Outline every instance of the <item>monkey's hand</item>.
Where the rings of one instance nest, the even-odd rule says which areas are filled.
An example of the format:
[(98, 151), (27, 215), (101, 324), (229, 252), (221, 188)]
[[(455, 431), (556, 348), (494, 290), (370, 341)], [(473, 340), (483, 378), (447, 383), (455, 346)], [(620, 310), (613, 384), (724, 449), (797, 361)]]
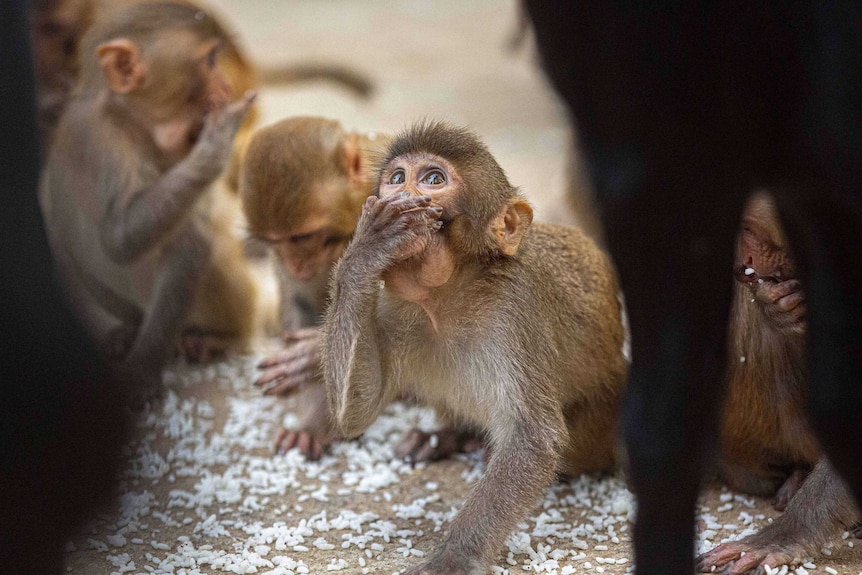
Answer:
[(277, 454), (283, 454), (296, 447), (301, 454), (310, 460), (316, 460), (320, 458), (326, 446), (335, 439), (335, 435), (332, 431), (324, 386), (319, 385), (303, 389), (300, 393), (299, 400), (302, 417), (298, 430), (282, 429), (277, 435), (274, 446)]
[(394, 263), (420, 253), (425, 247), (432, 233), (442, 228), (442, 223), (439, 219), (442, 214), (442, 207), (429, 207), (431, 196), (412, 196), (409, 191), (380, 198), (371, 195), (366, 201), (353, 240), (344, 256), (358, 257), (361, 253), (367, 269), (377, 272), (382, 272)]
[(265, 395), (289, 395), (295, 392), (303, 386), (319, 379), (320, 363), (320, 330), (316, 328), (308, 328), (290, 332), (285, 332), (283, 339), (290, 347), (261, 361), (257, 367), (263, 371), (253, 384), (262, 390)]
[(781, 332), (790, 335), (803, 335), (807, 328), (807, 308), (806, 299), (799, 280), (793, 279), (782, 281), (775, 281), (767, 279), (762, 279), (750, 284), (754, 297), (760, 304), (767, 321)]
[(201, 132), (187, 160), (194, 167), (194, 171), (203, 178), (214, 179), (222, 173), (228, 164), (232, 153), (234, 139), (241, 125), (248, 113), (256, 97), (256, 92), (249, 91), (239, 100), (228, 105), (207, 115)]
[(765, 567), (777, 568), (783, 565), (791, 565), (801, 563), (817, 552), (800, 543), (800, 534), (785, 522), (776, 521), (757, 533), (737, 541), (722, 544), (710, 551), (703, 554), (696, 559), (697, 570), (701, 572), (710, 572), (724, 567), (723, 574), (730, 575), (740, 575), (752, 570), (758, 575), (766, 572)]
[(310, 430), (294, 430), (283, 428), (279, 432), (276, 438), (275, 445), (276, 454), (282, 455), (291, 449), (296, 448), (307, 460), (314, 461), (319, 460), (324, 450), (331, 441), (327, 433), (322, 433)]

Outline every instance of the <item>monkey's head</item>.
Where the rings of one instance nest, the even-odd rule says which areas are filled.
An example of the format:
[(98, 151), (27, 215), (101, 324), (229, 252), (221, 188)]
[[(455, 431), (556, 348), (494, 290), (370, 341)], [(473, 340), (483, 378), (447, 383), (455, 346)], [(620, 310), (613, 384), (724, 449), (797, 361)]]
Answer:
[(532, 208), (509, 182), (501, 168), (483, 143), (469, 131), (440, 122), (420, 122), (407, 129), (393, 141), (380, 169), (378, 195), (382, 197), (407, 192), (416, 195), (429, 195), (432, 199), (431, 205), (443, 208), (442, 229), (421, 240), (425, 244), (419, 248), (416, 255), (400, 263), (388, 273), (387, 284), (394, 275), (411, 275), (420, 287), (431, 288), (443, 285), (460, 269), (515, 256), (533, 218)]
[(354, 232), (364, 199), (371, 193), (365, 155), (358, 145), (356, 135), (345, 133), (337, 121), (320, 118), (299, 117), (287, 119), (257, 131), (247, 149), (240, 174), (239, 191), (251, 235), (271, 245), (289, 275), (301, 281), (309, 281), (328, 271), (330, 267), (342, 254)]
[(81, 44), (81, 77), (78, 90), (85, 92), (104, 92), (111, 103), (128, 109), (130, 116), (151, 129), (158, 147), (166, 152), (182, 156), (189, 151), (200, 133), (206, 114), (221, 109), (234, 96), (220, 68), (218, 56), (223, 44), (222, 30), (215, 20), (197, 7), (171, 2), (137, 3), (124, 9), (111, 12), (87, 33)]
[(744, 211), (739, 236), (737, 249), (739, 262), (735, 268), (735, 277), (742, 283), (751, 283), (761, 279), (765, 281), (783, 281), (796, 278), (796, 272), (792, 256), (784, 233), (780, 226), (778, 211), (771, 197), (764, 193), (756, 193), (749, 201)]

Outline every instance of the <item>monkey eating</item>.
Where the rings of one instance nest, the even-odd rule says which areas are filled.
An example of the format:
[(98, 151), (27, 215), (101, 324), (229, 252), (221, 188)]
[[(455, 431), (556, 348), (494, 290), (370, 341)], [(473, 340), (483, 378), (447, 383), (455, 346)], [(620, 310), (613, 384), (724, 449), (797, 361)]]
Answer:
[(206, 210), (206, 192), (228, 164), (234, 137), (253, 100), (253, 93), (229, 104), (231, 94), (218, 65), (218, 54), (222, 43), (216, 23), (197, 7), (168, 3), (140, 3), (111, 16), (92, 28), (83, 41), (80, 83), (57, 128), (54, 145), (44, 171), (40, 200), (57, 265), (72, 301), (93, 334), (118, 361), (117, 366), (127, 384), (136, 383), (130, 399), (136, 403), (153, 396), (160, 388), (161, 368), (171, 354), (210, 269), (213, 254), (212, 225)]
[(859, 519), (859, 512), (846, 486), (822, 455), (819, 445), (805, 413), (808, 379), (805, 357), (805, 335), (807, 331), (807, 304), (774, 202), (768, 195), (759, 192), (749, 202), (744, 211), (737, 249), (739, 262), (734, 269), (737, 282), (731, 315), (728, 389), (722, 416), (720, 475), (734, 489), (760, 496), (774, 496), (774, 508), (785, 512), (760, 532), (737, 541), (722, 544), (698, 557), (698, 568), (706, 572), (726, 566), (728, 575), (738, 575), (763, 565), (776, 566), (798, 562), (819, 555), (822, 546), (843, 529), (850, 529)]
[(469, 495), (443, 543), (424, 565), (407, 571), (411, 574), (482, 574), (514, 526), (538, 500), (557, 472), (570, 474), (611, 469), (614, 461), (616, 410), (626, 375), (620, 305), (611, 265), (599, 249), (577, 229), (532, 223), (532, 209), (510, 182), (486, 147), (470, 132), (440, 123), (420, 123), (411, 127), (392, 142), (380, 171), (378, 194), (367, 199), (354, 236), (333, 273), (323, 331), (323, 370), (334, 427), (346, 438), (359, 436), (394, 397), (409, 396), (434, 408), (450, 423), (481, 430), (491, 450), (486, 472)]
[(263, 371), (254, 384), (268, 394), (286, 395), (299, 391), (302, 416), (299, 431), (282, 429), (276, 440), (276, 448), (280, 453), (299, 445), (301, 453), (312, 459), (317, 459), (331, 439), (325, 393), (319, 378), (319, 325), (323, 316), (328, 281), (331, 269), (343, 252), (353, 234), (365, 200), (374, 190), (373, 162), (382, 152), (389, 139), (383, 135), (346, 132), (337, 121), (315, 117), (296, 117), (257, 130), (249, 143), (240, 171), (239, 190), (250, 236), (268, 245), (276, 256), (276, 269), (281, 295), (281, 319), (287, 348), (263, 360), (259, 366)]

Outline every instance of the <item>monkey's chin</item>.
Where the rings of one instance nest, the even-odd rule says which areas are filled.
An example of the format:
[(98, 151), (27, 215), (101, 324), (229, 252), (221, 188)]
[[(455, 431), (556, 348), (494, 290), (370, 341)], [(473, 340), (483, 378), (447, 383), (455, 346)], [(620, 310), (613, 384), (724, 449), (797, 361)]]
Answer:
[(382, 276), (388, 289), (400, 298), (417, 303), (427, 301), (432, 297), (432, 290), (443, 286), (449, 281), (454, 273), (455, 268), (453, 256), (444, 241), (442, 236), (432, 238), (421, 252), (397, 263), (386, 271)]

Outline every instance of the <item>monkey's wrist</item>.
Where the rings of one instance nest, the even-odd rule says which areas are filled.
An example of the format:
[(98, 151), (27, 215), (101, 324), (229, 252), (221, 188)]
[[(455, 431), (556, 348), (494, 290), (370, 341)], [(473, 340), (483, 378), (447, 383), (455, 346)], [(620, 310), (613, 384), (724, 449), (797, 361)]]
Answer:
[(216, 156), (207, 152), (199, 152), (197, 148), (191, 152), (182, 165), (185, 169), (189, 178), (194, 180), (201, 185), (206, 185), (211, 183), (219, 177), (224, 170), (226, 163), (222, 161)]

